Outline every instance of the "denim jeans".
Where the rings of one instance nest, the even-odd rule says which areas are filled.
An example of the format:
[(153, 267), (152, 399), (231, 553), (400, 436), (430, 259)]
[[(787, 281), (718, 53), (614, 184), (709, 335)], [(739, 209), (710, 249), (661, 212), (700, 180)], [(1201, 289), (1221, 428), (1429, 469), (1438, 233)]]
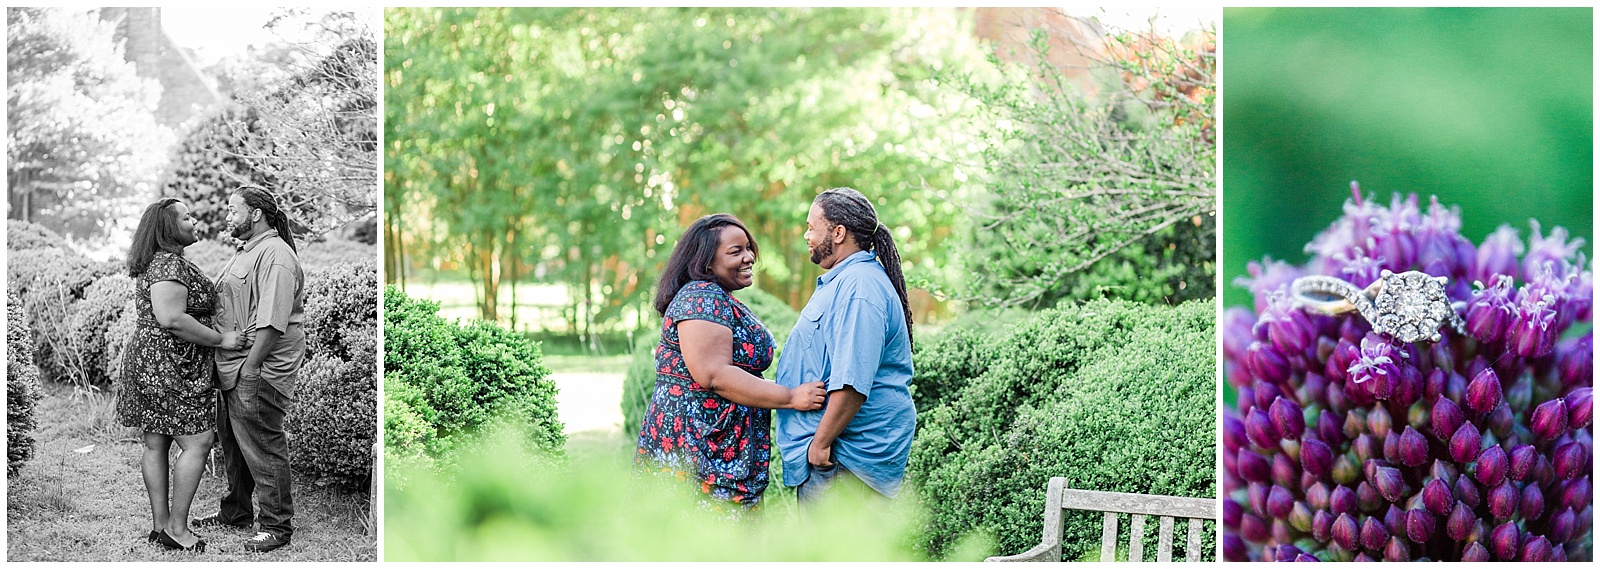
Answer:
[[(293, 500), (291, 491), (292, 477), (289, 460), (288, 439), (283, 427), (286, 410), (290, 400), (260, 377), (241, 377), (234, 388), (222, 391), (219, 412), (218, 430), (223, 452), (228, 491), (221, 501), (220, 515), (229, 524), (244, 525), (254, 521), (260, 521), (260, 530), (286, 540), (292, 535)], [(259, 498), (259, 517), (252, 514), (252, 494)]]

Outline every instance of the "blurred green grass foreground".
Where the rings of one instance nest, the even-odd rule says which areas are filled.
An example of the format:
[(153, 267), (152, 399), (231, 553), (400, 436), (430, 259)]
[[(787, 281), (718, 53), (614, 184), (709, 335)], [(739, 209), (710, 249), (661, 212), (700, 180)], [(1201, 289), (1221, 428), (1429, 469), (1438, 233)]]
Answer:
[[(386, 477), (385, 561), (928, 561), (913, 543), (927, 520), (907, 490), (902, 499), (877, 503), (850, 503), (841, 492), (813, 508), (797, 511), (792, 500), (775, 499), (776, 488), (769, 488), (767, 503), (750, 515), (736, 521), (718, 506), (704, 502), (690, 485), (639, 474), (612, 454), (594, 452), (561, 459), (523, 450), (525, 436), (508, 427), (498, 427), (464, 452), (456, 468), (443, 475), (437, 470), (400, 467)], [(979, 561), (991, 547), (989, 538), (977, 534), (965, 540), (944, 557), (949, 561)]]

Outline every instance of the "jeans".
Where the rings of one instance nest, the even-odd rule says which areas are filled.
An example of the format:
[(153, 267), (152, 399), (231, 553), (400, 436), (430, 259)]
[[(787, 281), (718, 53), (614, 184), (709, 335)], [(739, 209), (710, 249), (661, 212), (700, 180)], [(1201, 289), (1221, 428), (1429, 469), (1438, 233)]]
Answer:
[[(283, 425), (289, 399), (259, 377), (240, 377), (234, 388), (222, 391), (218, 424), (219, 438), (222, 444), (228, 492), (221, 501), (220, 515), (227, 524), (247, 525), (254, 519), (260, 522), (260, 530), (287, 541), (292, 534), (293, 501), (291, 492), (292, 478), (289, 460), (288, 441)], [(252, 514), (252, 494), (258, 494), (260, 510), (258, 517)]]
[(832, 492), (844, 493), (854, 499), (859, 500), (864, 499), (885, 500), (882, 495), (873, 490), (842, 465), (835, 461), (831, 466), (825, 467), (810, 466), (810, 476), (796, 488), (797, 502), (808, 505), (817, 503), (822, 497)]

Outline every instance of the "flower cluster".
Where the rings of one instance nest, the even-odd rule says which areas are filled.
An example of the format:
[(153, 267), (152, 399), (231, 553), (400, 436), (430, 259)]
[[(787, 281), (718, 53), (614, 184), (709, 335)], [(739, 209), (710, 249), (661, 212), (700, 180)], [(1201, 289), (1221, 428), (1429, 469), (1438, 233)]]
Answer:
[[(1268, 260), (1250, 264), (1250, 277), (1239, 281), (1255, 294), (1254, 310), (1233, 307), (1224, 316), (1225, 375), (1238, 392), (1237, 406), (1224, 417), (1224, 559), (1231, 561), (1356, 561), (1379, 560), (1578, 561), (1592, 558), (1592, 332), (1565, 334), (1576, 323), (1592, 322), (1592, 277), (1578, 240), (1559, 227), (1545, 237), (1536, 221), (1526, 248), (1513, 228), (1503, 226), (1477, 247), (1460, 235), (1460, 212), (1432, 200), (1424, 212), (1415, 196), (1395, 196), (1387, 206), (1366, 199), (1355, 189), (1344, 216), (1316, 237), (1306, 250), (1313, 257), (1304, 268)], [(1448, 278), (1446, 292), (1467, 324), (1465, 335), (1444, 326), (1440, 342), (1407, 344), (1375, 332), (1357, 313), (1325, 316), (1301, 309), (1288, 292), (1293, 279), (1307, 275), (1335, 276), (1365, 289), (1385, 272), (1417, 271)]]

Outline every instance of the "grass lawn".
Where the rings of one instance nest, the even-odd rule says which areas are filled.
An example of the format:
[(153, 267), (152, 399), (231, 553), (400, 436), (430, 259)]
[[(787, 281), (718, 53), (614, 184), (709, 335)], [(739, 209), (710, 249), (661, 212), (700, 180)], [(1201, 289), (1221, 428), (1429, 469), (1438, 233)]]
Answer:
[(554, 355), (543, 355), (544, 364), (554, 373), (614, 374), (625, 374), (631, 356), (625, 354), (612, 356)]
[[(294, 485), (296, 531), (291, 545), (265, 555), (244, 550), (243, 543), (254, 531), (213, 529), (200, 532), (209, 544), (204, 554), (168, 551), (145, 542), (150, 527), (149, 508), (139, 469), (142, 447), (134, 430), (116, 424), (114, 399), (109, 396), (73, 396), (69, 389), (47, 384), (46, 395), (37, 408), (36, 455), (17, 476), (8, 479), (7, 561), (377, 561), (375, 531), (367, 521), (367, 498), (363, 490), (314, 486), (312, 477), (297, 474)], [(202, 479), (193, 508), (194, 517), (214, 512), (225, 489), (218, 450)]]

